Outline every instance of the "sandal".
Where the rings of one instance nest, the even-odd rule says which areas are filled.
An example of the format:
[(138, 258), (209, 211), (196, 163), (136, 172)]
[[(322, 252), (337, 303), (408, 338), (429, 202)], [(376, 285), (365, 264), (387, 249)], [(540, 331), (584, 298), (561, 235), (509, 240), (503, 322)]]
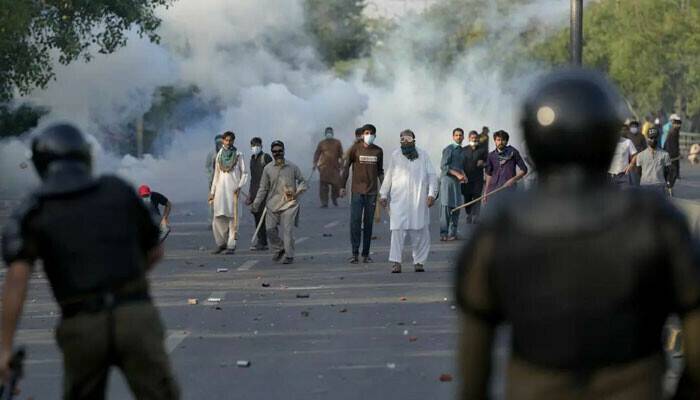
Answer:
[(392, 268), (391, 273), (401, 273), (401, 264), (395, 262)]
[(422, 264), (419, 263), (414, 265), (415, 272), (425, 272), (423, 264)]

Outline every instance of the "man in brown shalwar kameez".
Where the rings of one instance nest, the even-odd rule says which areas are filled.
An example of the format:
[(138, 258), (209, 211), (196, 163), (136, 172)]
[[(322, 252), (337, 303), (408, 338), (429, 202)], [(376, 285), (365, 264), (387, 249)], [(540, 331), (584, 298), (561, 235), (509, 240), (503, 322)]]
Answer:
[(325, 139), (319, 142), (314, 157), (314, 167), (319, 169), (320, 177), (320, 194), (321, 208), (328, 208), (329, 193), (334, 206), (338, 206), (337, 199), (339, 197), (340, 181), (340, 172), (342, 168), (343, 158), (343, 149), (340, 141), (334, 138), (334, 134), (332, 126), (325, 129)]

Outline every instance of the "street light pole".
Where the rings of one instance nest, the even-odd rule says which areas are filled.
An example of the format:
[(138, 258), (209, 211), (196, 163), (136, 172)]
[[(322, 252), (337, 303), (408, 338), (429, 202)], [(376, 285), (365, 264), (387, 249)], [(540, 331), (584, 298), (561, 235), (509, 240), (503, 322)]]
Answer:
[(578, 66), (582, 66), (583, 26), (583, 0), (571, 0), (571, 12), (570, 41), (571, 61), (572, 65)]

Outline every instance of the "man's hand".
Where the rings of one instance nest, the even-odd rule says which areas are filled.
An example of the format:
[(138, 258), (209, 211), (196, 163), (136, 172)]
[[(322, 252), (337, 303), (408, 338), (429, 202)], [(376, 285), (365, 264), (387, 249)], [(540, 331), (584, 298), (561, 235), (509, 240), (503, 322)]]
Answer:
[(160, 223), (161, 227), (165, 227), (169, 226), (169, 219), (167, 218), (162, 218)]
[(388, 206), (388, 199), (386, 198), (381, 198), (380, 201), (380, 205), (385, 208)]
[(234, 191), (234, 195), (239, 196), (241, 189), (239, 188), (235, 190)]
[(435, 202), (435, 198), (432, 196), (428, 196), (427, 201), (428, 206), (429, 208), (433, 206)]
[(477, 160), (476, 166), (479, 167), (481, 167), (485, 165), (484, 161), (482, 160)]
[(346, 190), (345, 188), (341, 188), (339, 191), (339, 197), (344, 198), (346, 194)]
[(505, 182), (506, 183), (502, 186), (505, 187), (510, 187), (514, 185), (515, 184), (515, 180), (512, 178)]
[(213, 202), (214, 200), (214, 194), (212, 194), (210, 193), (208, 197), (208, 202)]

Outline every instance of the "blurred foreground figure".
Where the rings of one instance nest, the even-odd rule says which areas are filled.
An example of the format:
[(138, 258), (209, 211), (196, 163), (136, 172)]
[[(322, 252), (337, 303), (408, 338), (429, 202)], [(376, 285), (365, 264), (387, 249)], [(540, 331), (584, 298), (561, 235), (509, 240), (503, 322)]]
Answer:
[(56, 333), (57, 342), (64, 356), (64, 399), (104, 399), (110, 367), (115, 365), (121, 369), (136, 399), (177, 399), (179, 395), (164, 346), (164, 329), (157, 310), (151, 300), (146, 274), (163, 255), (158, 240), (158, 229), (144, 204), (129, 185), (117, 178), (107, 176), (96, 179), (92, 177), (90, 147), (81, 132), (69, 125), (54, 125), (35, 138), (32, 147), (32, 159), (43, 184), (21, 207), (5, 228), (3, 236), (3, 257), (8, 266), (2, 297), (2, 344), (0, 356), (0, 374), (5, 380), (16, 328), (26, 295), (29, 278), (35, 261), (40, 258), (62, 315)]
[(654, 400), (663, 398), (663, 384), (666, 367), (662, 344), (662, 329), (669, 314), (678, 314), (683, 322), (687, 385), (692, 386), (700, 380), (700, 255), (683, 216), (658, 194), (640, 190), (617, 191), (606, 182), (606, 172), (614, 152), (622, 123), (618, 110), (619, 99), (613, 88), (600, 76), (582, 69), (555, 73), (541, 80), (525, 101), (522, 126), (529, 150), (539, 174), (538, 186), (530, 192), (511, 194), (511, 202), (495, 203), (460, 255), (456, 286), (458, 301), (463, 312), (460, 339), (460, 361), (463, 381), (461, 399), (487, 399), (495, 328), (502, 323), (510, 324), (512, 332), (512, 351), (507, 369), (506, 398), (510, 400), (574, 399), (579, 400)]

